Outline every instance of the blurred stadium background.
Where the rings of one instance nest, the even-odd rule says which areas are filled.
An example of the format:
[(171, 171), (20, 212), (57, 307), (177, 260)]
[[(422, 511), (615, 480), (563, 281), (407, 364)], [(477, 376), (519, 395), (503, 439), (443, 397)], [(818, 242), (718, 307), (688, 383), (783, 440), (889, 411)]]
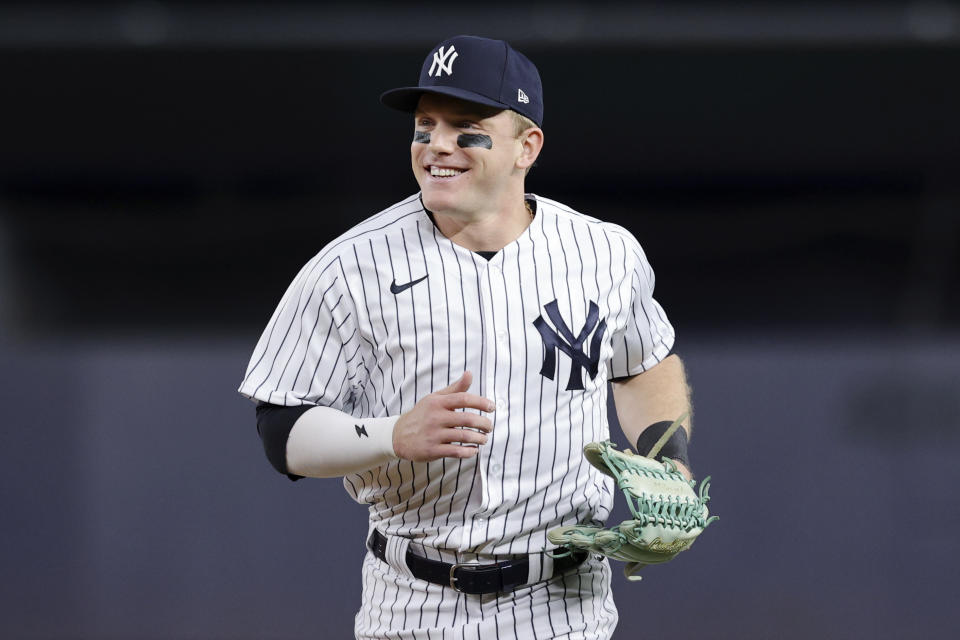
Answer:
[(956, 605), (960, 398), (960, 9), (956, 2), (574, 3), (58, 2), (0, 4), (0, 402), (4, 408), (0, 452), (0, 636), (12, 638), (349, 638), (359, 595), (366, 513), (333, 480), (290, 483), (269, 468), (259, 448), (251, 405), (234, 393), (258, 335), (292, 276), (328, 239), (417, 189), (408, 167), (409, 121), (377, 103), (380, 91), (415, 81), (426, 50), (445, 36), (466, 32), (507, 39), (539, 65), (545, 88), (545, 149), (528, 189), (633, 230), (657, 271), (657, 294), (678, 330), (677, 350), (688, 362), (698, 414), (693, 450), (697, 471), (714, 475), (716, 524), (692, 551), (633, 585), (618, 579), (619, 638), (671, 635), (686, 638), (904, 638), (948, 633), (960, 625)]

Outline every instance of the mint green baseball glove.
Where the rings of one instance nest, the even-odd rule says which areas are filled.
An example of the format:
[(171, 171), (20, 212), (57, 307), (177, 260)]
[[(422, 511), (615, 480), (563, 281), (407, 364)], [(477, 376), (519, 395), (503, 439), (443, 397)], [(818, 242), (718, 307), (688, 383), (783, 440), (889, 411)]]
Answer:
[(549, 541), (561, 547), (553, 553), (557, 557), (578, 550), (585, 550), (628, 563), (624, 570), (625, 577), (634, 581), (642, 579), (634, 573), (646, 565), (664, 563), (690, 547), (703, 530), (718, 517), (709, 515), (707, 507), (710, 477), (705, 478), (700, 484), (699, 492), (695, 492), (696, 481), (688, 481), (668, 457), (661, 463), (653, 458), (674, 428), (679, 427), (679, 420), (652, 450), (649, 457), (615, 449), (610, 441), (589, 443), (584, 448), (584, 455), (592, 465), (613, 478), (626, 497), (633, 518), (611, 528), (580, 525), (559, 527), (548, 532)]

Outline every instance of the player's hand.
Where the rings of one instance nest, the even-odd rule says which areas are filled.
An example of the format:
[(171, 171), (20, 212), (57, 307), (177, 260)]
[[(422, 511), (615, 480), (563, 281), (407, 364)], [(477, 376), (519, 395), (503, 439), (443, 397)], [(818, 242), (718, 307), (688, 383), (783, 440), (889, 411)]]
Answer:
[(673, 461), (677, 468), (683, 475), (688, 481), (692, 480), (693, 478), (692, 474), (688, 467), (681, 462), (675, 460)]
[(395, 424), (393, 432), (393, 451), (401, 458), (418, 462), (427, 462), (445, 457), (464, 458), (475, 456), (479, 451), (478, 446), (486, 443), (493, 424), (487, 417), (470, 412), (456, 411), (463, 408), (475, 409), (485, 412), (492, 412), (495, 406), (492, 400), (466, 392), (472, 382), (472, 374), (467, 370), (459, 379), (447, 387), (421, 398), (411, 410), (401, 415)]

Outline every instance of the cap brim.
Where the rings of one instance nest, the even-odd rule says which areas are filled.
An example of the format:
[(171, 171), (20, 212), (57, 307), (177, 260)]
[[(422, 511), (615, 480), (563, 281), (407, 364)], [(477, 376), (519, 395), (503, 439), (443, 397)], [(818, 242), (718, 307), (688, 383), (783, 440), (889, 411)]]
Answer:
[(380, 95), (380, 102), (391, 108), (410, 113), (415, 111), (422, 94), (427, 93), (445, 95), (484, 105), (501, 109), (510, 109), (506, 105), (476, 93), (455, 87), (438, 86), (434, 87), (406, 87), (390, 90)]

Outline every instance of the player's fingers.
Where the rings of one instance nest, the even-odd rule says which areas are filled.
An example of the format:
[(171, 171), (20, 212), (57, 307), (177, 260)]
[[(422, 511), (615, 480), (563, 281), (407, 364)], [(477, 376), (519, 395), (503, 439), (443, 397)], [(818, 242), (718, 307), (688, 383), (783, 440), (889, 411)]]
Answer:
[(478, 432), (470, 429), (448, 429), (443, 433), (441, 442), (446, 443), (460, 442), (478, 445), (486, 444), (488, 437), (485, 433)]
[(449, 410), (453, 410), (463, 408), (471, 408), (486, 412), (492, 412), (495, 408), (495, 404), (490, 400), (481, 396), (464, 392), (457, 392), (445, 396), (442, 401), (442, 405)]
[(493, 427), (492, 423), (487, 417), (477, 414), (462, 412), (451, 412), (445, 417), (444, 426), (449, 427), (467, 427), (477, 429), (487, 433), (491, 432)]
[(458, 458), (467, 458), (475, 456), (479, 453), (479, 448), (466, 446), (454, 445), (444, 445), (438, 448), (437, 450), (441, 457)]
[(437, 394), (446, 395), (466, 391), (470, 386), (472, 382), (472, 373), (469, 371), (465, 371), (459, 378), (447, 387), (443, 388), (436, 392)]

